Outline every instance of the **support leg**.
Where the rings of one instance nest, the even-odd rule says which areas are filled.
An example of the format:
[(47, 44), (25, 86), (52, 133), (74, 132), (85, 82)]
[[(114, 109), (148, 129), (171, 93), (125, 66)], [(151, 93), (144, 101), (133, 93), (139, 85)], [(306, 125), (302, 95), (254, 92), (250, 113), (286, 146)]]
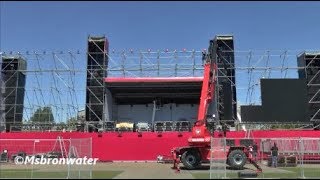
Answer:
[(174, 162), (172, 169), (175, 169), (175, 172), (178, 173), (180, 172), (180, 167), (179, 166), (180, 160), (180, 156), (177, 156), (176, 153), (173, 153), (173, 164)]

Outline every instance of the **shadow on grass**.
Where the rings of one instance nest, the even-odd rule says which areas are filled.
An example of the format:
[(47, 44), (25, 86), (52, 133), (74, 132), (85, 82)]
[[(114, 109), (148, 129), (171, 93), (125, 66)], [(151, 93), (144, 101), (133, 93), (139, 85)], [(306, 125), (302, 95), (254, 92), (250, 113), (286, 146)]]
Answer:
[[(206, 171), (210, 170), (210, 165), (202, 165), (198, 167), (192, 170), (202, 171)], [(233, 168), (229, 166), (226, 166), (226, 170), (238, 171), (243, 170), (253, 170), (250, 168), (245, 167), (241, 169)], [(182, 167), (179, 168), (182, 170), (186, 170), (193, 171), (191, 170), (190, 170), (182, 166)], [(221, 170), (223, 167), (220, 167)], [(215, 168), (218, 169), (220, 168)], [(214, 170), (214, 167), (213, 168)]]
[[(198, 167), (192, 170), (201, 170), (205, 171), (210, 169), (210, 165), (202, 165)], [(188, 169), (183, 166), (181, 166), (180, 169), (182, 170), (186, 170), (193, 171), (189, 169)]]

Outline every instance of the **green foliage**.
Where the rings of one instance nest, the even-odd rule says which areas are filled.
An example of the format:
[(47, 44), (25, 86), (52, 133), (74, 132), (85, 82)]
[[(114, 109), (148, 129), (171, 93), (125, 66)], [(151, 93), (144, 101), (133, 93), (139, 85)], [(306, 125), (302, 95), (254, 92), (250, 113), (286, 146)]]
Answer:
[(67, 127), (66, 123), (62, 122), (58, 122), (60, 123), (56, 123), (57, 127), (57, 130), (62, 130), (67, 128)]
[(272, 129), (293, 129), (298, 127), (300, 127), (294, 124), (278, 124), (276, 125), (271, 125), (270, 129), (271, 128)]
[(67, 125), (70, 126), (75, 126), (75, 125), (77, 122), (77, 118), (75, 117), (71, 117), (71, 118), (67, 120)]
[(51, 107), (42, 107), (38, 108), (30, 119), (30, 122), (33, 123), (54, 123), (54, 118)]
[(245, 125), (247, 129), (258, 129), (262, 130), (279, 129), (292, 129), (299, 128), (302, 126), (298, 124), (293, 124), (293, 123), (291, 124), (267, 124), (251, 125), (252, 124)]
[(66, 123), (66, 128), (67, 126), (69, 130), (71, 128), (72, 129), (76, 128), (77, 118), (78, 117), (72, 117), (68, 119)]

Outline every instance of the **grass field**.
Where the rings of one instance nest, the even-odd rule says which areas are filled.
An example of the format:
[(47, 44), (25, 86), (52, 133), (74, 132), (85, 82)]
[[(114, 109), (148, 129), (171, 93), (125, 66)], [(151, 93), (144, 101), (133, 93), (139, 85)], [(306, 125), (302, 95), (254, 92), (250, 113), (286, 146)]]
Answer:
[[(60, 179), (58, 178), (64, 179), (69, 176), (67, 171), (53, 172), (43, 172), (35, 170), (33, 172), (29, 169), (17, 169), (13, 171), (12, 169), (0, 169), (0, 178), (29, 178), (49, 178)], [(111, 179), (123, 172), (121, 171), (92, 171), (92, 178), (95, 179)], [(81, 172), (81, 178), (90, 178), (90, 176), (89, 172)], [(78, 178), (79, 176), (78, 172), (70, 172), (70, 178)]]
[[(288, 167), (284, 168), (276, 168), (280, 170), (284, 170), (286, 171), (278, 172), (265, 172), (258, 175), (258, 178), (273, 178), (293, 179), (302, 178), (302, 176), (300, 168), (296, 167)], [(305, 168), (304, 171), (304, 178), (319, 178), (320, 176), (320, 169), (318, 168)], [(194, 178), (197, 179), (208, 179), (210, 178), (210, 174), (208, 173), (191, 173)], [(227, 172), (226, 177), (232, 179), (239, 178), (237, 172)]]
[[(124, 163), (120, 162), (118, 163), (98, 163), (92, 170), (92, 178), (97, 179), (144, 179), (148, 178), (153, 179), (210, 179), (209, 166), (196, 170), (181, 170), (181, 173), (175, 173), (175, 171), (171, 169), (172, 164), (151, 163)], [(66, 179), (68, 176), (68, 172), (65, 166), (56, 166), (36, 167), (28, 166), (2, 165), (0, 163), (0, 178), (31, 179), (29, 178), (58, 179)], [(258, 178), (293, 179), (303, 178), (301, 175), (301, 169), (298, 167), (282, 167), (274, 168), (263, 166), (263, 173), (259, 174)], [(320, 165), (304, 165), (304, 178), (320, 178)], [(228, 169), (226, 174), (228, 179), (238, 179), (238, 171)], [(75, 179), (79, 178), (79, 171), (74, 171), (79, 167), (74, 167), (73, 171), (69, 172), (69, 178)], [(90, 178), (90, 172), (86, 171), (80, 171), (80, 178)], [(254, 168), (248, 165), (244, 171), (252, 171)], [(218, 174), (213, 174), (212, 178), (219, 178)]]

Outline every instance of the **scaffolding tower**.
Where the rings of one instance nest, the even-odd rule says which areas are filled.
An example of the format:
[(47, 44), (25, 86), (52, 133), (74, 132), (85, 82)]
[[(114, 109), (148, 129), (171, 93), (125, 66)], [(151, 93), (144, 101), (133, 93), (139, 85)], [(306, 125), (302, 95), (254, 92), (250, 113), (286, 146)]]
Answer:
[(217, 35), (214, 40), (214, 52), (210, 52), (215, 56), (213, 58), (217, 60), (218, 73), (217, 86), (217, 95), (216, 93), (217, 101), (218, 117), (221, 121), (225, 121), (229, 126), (234, 126), (234, 123), (237, 119), (237, 103), (236, 92), (235, 69), (234, 46), (233, 35)]
[(311, 122), (319, 123), (320, 121), (320, 87), (319, 89), (320, 81), (320, 53), (318, 52), (304, 52), (300, 54), (299, 54), (297, 59), (298, 63), (298, 66), (303, 68), (298, 71), (300, 80), (301, 79), (305, 79), (306, 80), (307, 90), (307, 97), (309, 116)]
[(11, 129), (14, 124), (18, 123), (22, 123), (23, 109), (26, 79), (25, 74), (23, 71), (26, 70), (26, 61), (18, 56), (13, 56), (9, 57), (2, 57), (1, 74), (3, 84), (1, 84), (2, 90), (1, 88), (1, 93), (3, 96), (1, 102), (4, 103), (0, 108), (2, 120), (0, 122), (4, 123), (7, 131)]
[(5, 129), (5, 105), (3, 96), (5, 92), (5, 86), (3, 78), (5, 74), (4, 73), (1, 69), (0, 76), (0, 132), (4, 131)]
[(88, 129), (90, 131), (97, 131), (103, 125), (105, 120), (104, 115), (104, 105), (105, 87), (104, 78), (107, 77), (107, 71), (106, 71), (108, 64), (108, 41), (104, 36), (100, 37), (90, 37), (89, 35), (88, 40), (87, 65), (87, 73), (86, 96), (86, 125), (89, 126)]

